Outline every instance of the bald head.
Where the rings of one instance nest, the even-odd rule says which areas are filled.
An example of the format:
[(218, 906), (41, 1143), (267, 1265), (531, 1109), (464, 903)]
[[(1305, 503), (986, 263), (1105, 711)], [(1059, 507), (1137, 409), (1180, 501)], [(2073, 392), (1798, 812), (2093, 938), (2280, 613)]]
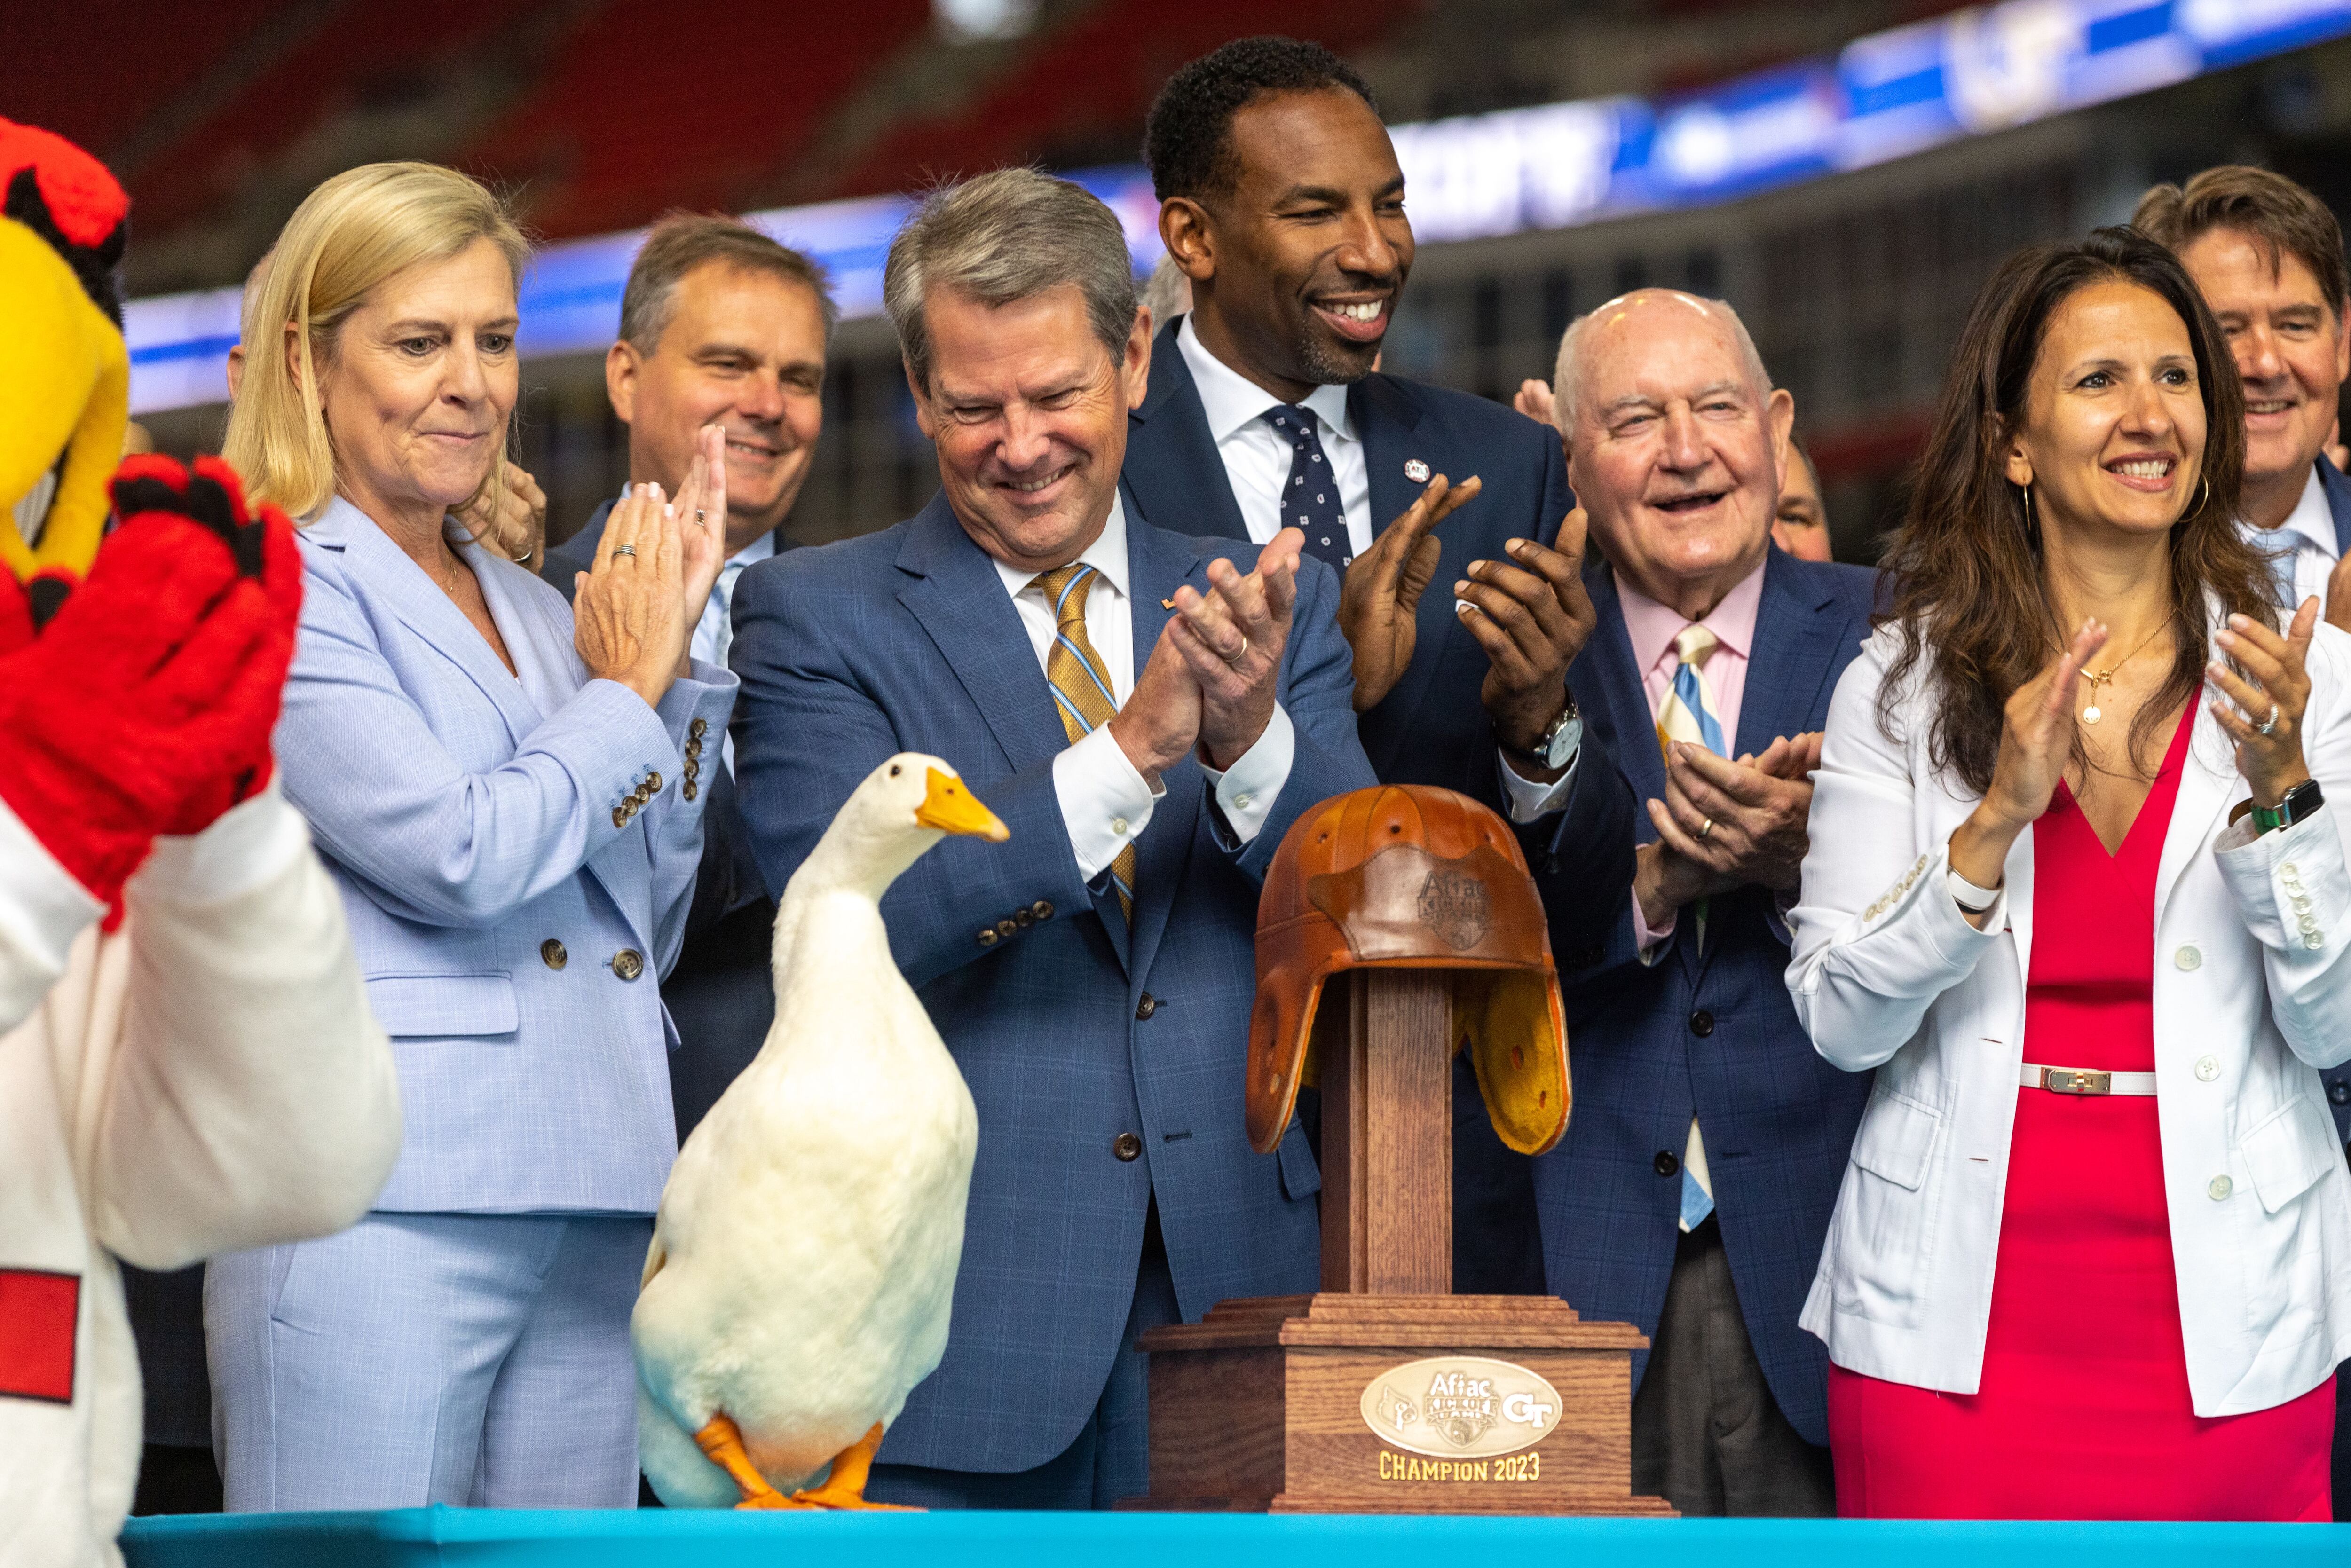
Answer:
[(1635, 589), (1698, 620), (1761, 562), (1768, 549), (1793, 410), (1789, 393), (1772, 389), (1749, 332), (1728, 304), (1671, 290), (1639, 290), (1610, 301), (1571, 324), (1562, 342), (1554, 387), (1554, 413), (1567, 452), (1571, 479), (1608, 560)]

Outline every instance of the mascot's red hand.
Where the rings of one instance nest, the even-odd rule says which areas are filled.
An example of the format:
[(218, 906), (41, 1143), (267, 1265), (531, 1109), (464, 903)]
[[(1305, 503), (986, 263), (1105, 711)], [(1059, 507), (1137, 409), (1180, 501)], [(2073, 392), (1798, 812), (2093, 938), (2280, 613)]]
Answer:
[(0, 659), (0, 798), (91, 894), (112, 904), (158, 834), (194, 833), (267, 780), (268, 738), (281, 699), (299, 600), (298, 561), (282, 513), (249, 518), (234, 473), (214, 460), (200, 460), (193, 476), (168, 459), (141, 457), (125, 463), (113, 486), (119, 524), (102, 546), (90, 574), (28, 644)]

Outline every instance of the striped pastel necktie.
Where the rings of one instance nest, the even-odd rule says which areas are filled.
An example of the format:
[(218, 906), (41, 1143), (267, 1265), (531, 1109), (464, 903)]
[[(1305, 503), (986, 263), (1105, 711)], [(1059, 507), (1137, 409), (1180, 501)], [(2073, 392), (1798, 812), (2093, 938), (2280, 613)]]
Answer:
[[(1714, 708), (1712, 692), (1703, 674), (1703, 664), (1719, 644), (1715, 632), (1695, 622), (1677, 634), (1673, 644), (1679, 660), (1671, 686), (1658, 712), (1656, 727), (1661, 750), (1675, 740), (1702, 747), (1719, 756), (1729, 755), (1720, 723)], [(1679, 1220), (1683, 1231), (1694, 1230), (1715, 1207), (1698, 1123), (1693, 1116), (1686, 1144)], [(1700, 899), (1694, 907), (1698, 940), (1703, 947), (1708, 910), (1706, 900)]]
[[(1107, 669), (1087, 635), (1084, 609), (1088, 594), (1099, 573), (1092, 566), (1074, 562), (1037, 576), (1030, 585), (1040, 590), (1054, 612), (1057, 636), (1049, 654), (1046, 672), (1067, 737), (1073, 745), (1114, 716), (1118, 707)], [(1132, 842), (1122, 847), (1110, 866), (1113, 883), (1123, 915), (1132, 919), (1136, 854)]]

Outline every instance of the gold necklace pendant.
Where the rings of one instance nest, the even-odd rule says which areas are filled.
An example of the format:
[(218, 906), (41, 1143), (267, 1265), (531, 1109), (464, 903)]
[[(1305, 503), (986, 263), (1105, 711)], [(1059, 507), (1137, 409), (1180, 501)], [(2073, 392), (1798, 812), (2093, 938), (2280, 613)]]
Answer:
[(2097, 691), (2100, 686), (2112, 681), (2114, 672), (2110, 671), (2102, 675), (2084, 670), (2083, 674), (2091, 685), (2091, 701), (2080, 715), (2084, 723), (2096, 725), (2103, 717), (2102, 710), (2097, 703)]

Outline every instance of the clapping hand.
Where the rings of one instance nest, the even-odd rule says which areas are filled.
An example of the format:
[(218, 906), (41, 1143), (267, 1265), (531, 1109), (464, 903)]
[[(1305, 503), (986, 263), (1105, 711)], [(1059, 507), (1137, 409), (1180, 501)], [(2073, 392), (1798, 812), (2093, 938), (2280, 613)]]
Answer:
[(2249, 782), (2255, 805), (2276, 808), (2287, 790), (2310, 777), (2302, 750), (2301, 722), (2311, 689), (2305, 664), (2319, 612), (2315, 596), (2302, 602), (2284, 637), (2251, 617), (2231, 614), (2227, 628), (2215, 632), (2215, 644), (2245, 673), (2241, 676), (2217, 658), (2207, 667), (2207, 680), (2223, 695), (2210, 705), (2218, 721), (2236, 742), (2237, 767)]
[(1436, 526), (1479, 493), (1482, 482), (1474, 476), (1455, 487), (1442, 474), (1433, 476), (1415, 503), (1385, 528), (1370, 549), (1351, 564), (1344, 574), (1338, 613), (1339, 626), (1352, 651), (1355, 712), (1365, 712), (1388, 695), (1409, 664), (1416, 643), (1416, 612), (1419, 599), (1435, 577), (1441, 557), (1441, 542), (1432, 536)]
[(695, 454), (674, 505), (679, 526), (686, 622), (689, 631), (698, 624), (726, 558), (726, 533), (727, 508), (726, 469), (724, 425), (714, 422), (698, 429)]
[(1454, 583), (1458, 617), (1490, 659), (1480, 694), (1501, 747), (1527, 760), (1513, 766), (1528, 776), (1557, 777), (1532, 761), (1548, 729), (1566, 706), (1566, 674), (1596, 627), (1598, 616), (1581, 580), (1587, 534), (1586, 513), (1580, 507), (1570, 512), (1561, 528), (1556, 549), (1529, 538), (1506, 541), (1510, 561), (1472, 561), (1465, 580)]
[(453, 514), (473, 540), (509, 560), (528, 566), (544, 544), (548, 500), (534, 476), (517, 464), (508, 461), (501, 465), (501, 483), (495, 488), (485, 491)]
[(1205, 596), (1187, 585), (1178, 588), (1166, 632), (1201, 692), (1201, 714), (1198, 744), (1210, 767), (1227, 770), (1261, 737), (1274, 707), (1280, 670), (1296, 596), (1295, 577), (1304, 536), (1296, 528), (1284, 528), (1262, 548), (1256, 570), (1245, 577), (1228, 559), (1215, 559), (1207, 570), (1212, 591)]
[(1776, 738), (1763, 754), (1730, 760), (1683, 741), (1667, 747), (1667, 786), (1665, 798), (1646, 802), (1660, 838), (1636, 856), (1635, 891), (1650, 928), (1661, 926), (1684, 903), (1750, 883), (1789, 893), (1799, 884), (1802, 862), (1809, 846), (1808, 820), (1813, 788), (1809, 775), (1818, 766), (1820, 734)]
[[(2094, 619), (2085, 621), (2068, 647), (2008, 699), (1992, 781), (1974, 810), (1953, 832), (1949, 842), (1949, 864), (1961, 877), (1981, 888), (1997, 888), (2003, 879), (2006, 856), (2019, 833), (2045, 812), (2072, 755), (2077, 730), (2077, 696), (2083, 668), (2108, 642), (2108, 628)], [(1990, 917), (1988, 912), (1969, 914), (1970, 923), (1980, 924)]]
[(694, 621), (688, 619), (681, 531), (683, 527), (676, 507), (668, 504), (658, 484), (634, 485), (610, 513), (590, 571), (577, 573), (574, 604), (576, 649), (592, 677), (623, 684), (654, 707), (685, 668)]

